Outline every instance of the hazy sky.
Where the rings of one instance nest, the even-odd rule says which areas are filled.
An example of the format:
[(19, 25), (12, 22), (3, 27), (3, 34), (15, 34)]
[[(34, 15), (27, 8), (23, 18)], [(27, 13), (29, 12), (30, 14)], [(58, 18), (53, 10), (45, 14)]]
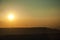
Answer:
[[(57, 0), (1, 0), (1, 11), (0, 15), (3, 16), (7, 13), (11, 11), (14, 12), (14, 10), (19, 17), (20, 17), (20, 15), (25, 17), (25, 16), (38, 17), (57, 17), (58, 15), (59, 8), (60, 4), (59, 6), (59, 1)], [(7, 12), (6, 13), (6, 11), (7, 11)]]
[(53, 19), (55, 20), (56, 18), (57, 22), (60, 16), (59, 15), (59, 10), (60, 6), (59, 3), (60, 5), (60, 0), (0, 0), (0, 18), (1, 16), (0, 20), (3, 19), (5, 19), (5, 17), (8, 13), (9, 15), (9, 11), (10, 12), (14, 13), (17, 18), (19, 19), (24, 18), (24, 17), (28, 19), (31, 18), (35, 18), (42, 19), (40, 18), (45, 19), (47, 19), (45, 18), (50, 19), (54, 20)]

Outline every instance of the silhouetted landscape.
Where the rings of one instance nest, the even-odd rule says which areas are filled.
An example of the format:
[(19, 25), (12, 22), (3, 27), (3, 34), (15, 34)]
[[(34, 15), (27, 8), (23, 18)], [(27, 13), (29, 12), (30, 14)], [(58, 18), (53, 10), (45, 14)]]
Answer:
[(0, 39), (7, 40), (7, 39), (10, 40), (12, 39), (17, 40), (22, 40), (29, 39), (27, 40), (31, 39), (29, 40), (34, 39), (38, 40), (36, 39), (41, 40), (41, 39), (44, 40), (42, 39), (49, 40), (56, 40), (60, 39), (60, 30), (56, 29), (53, 29), (45, 27), (35, 27), (31, 28), (0, 28)]

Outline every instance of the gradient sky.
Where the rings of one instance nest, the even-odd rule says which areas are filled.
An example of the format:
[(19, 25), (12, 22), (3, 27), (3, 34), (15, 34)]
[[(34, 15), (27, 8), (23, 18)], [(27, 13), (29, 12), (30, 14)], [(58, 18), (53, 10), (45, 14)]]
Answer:
[(60, 16), (59, 17), (59, 12), (60, 4), (59, 6), (60, 2), (59, 0), (0, 0), (1, 5), (0, 6), (1, 11), (0, 12), (1, 19), (0, 20), (6, 19), (5, 18), (5, 17), (9, 12), (13, 12), (17, 15), (15, 16), (19, 19), (24, 18), (30, 19), (28, 18), (35, 18), (42, 19), (40, 18), (44, 19), (46, 18), (49, 19), (53, 19), (51, 20), (55, 19), (54, 20), (56, 19), (58, 22), (57, 18), (58, 20)]
[[(14, 11), (14, 10), (18, 12), (17, 14), (20, 14), (20, 15), (29, 15), (29, 16), (33, 16), (33, 17), (48, 17), (49, 16), (50, 17), (51, 16), (57, 17), (58, 15), (57, 12), (59, 8), (59, 1), (58, 0), (3, 0), (1, 1), (1, 11), (3, 11), (3, 12), (6, 11), (7, 9), (8, 11), (13, 10)], [(5, 13), (1, 13), (1, 15), (5, 14)], [(24, 13), (20, 13), (20, 12), (24, 12)], [(17, 10), (18, 10), (18, 11)], [(21, 11), (20, 11), (21, 10)]]

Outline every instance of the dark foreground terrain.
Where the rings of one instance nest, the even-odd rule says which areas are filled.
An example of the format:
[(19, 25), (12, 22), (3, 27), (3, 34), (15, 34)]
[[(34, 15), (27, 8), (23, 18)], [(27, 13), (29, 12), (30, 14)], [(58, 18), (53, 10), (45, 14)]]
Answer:
[(0, 28), (0, 40), (60, 40), (60, 30), (47, 28), (43, 27), (39, 27), (41, 28)]

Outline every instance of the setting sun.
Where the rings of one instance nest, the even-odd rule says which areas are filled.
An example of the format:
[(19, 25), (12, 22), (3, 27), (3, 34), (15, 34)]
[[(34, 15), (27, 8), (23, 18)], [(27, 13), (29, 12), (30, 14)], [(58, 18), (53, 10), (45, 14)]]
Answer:
[(13, 20), (14, 19), (14, 15), (13, 14), (9, 14), (8, 17), (9, 20)]

